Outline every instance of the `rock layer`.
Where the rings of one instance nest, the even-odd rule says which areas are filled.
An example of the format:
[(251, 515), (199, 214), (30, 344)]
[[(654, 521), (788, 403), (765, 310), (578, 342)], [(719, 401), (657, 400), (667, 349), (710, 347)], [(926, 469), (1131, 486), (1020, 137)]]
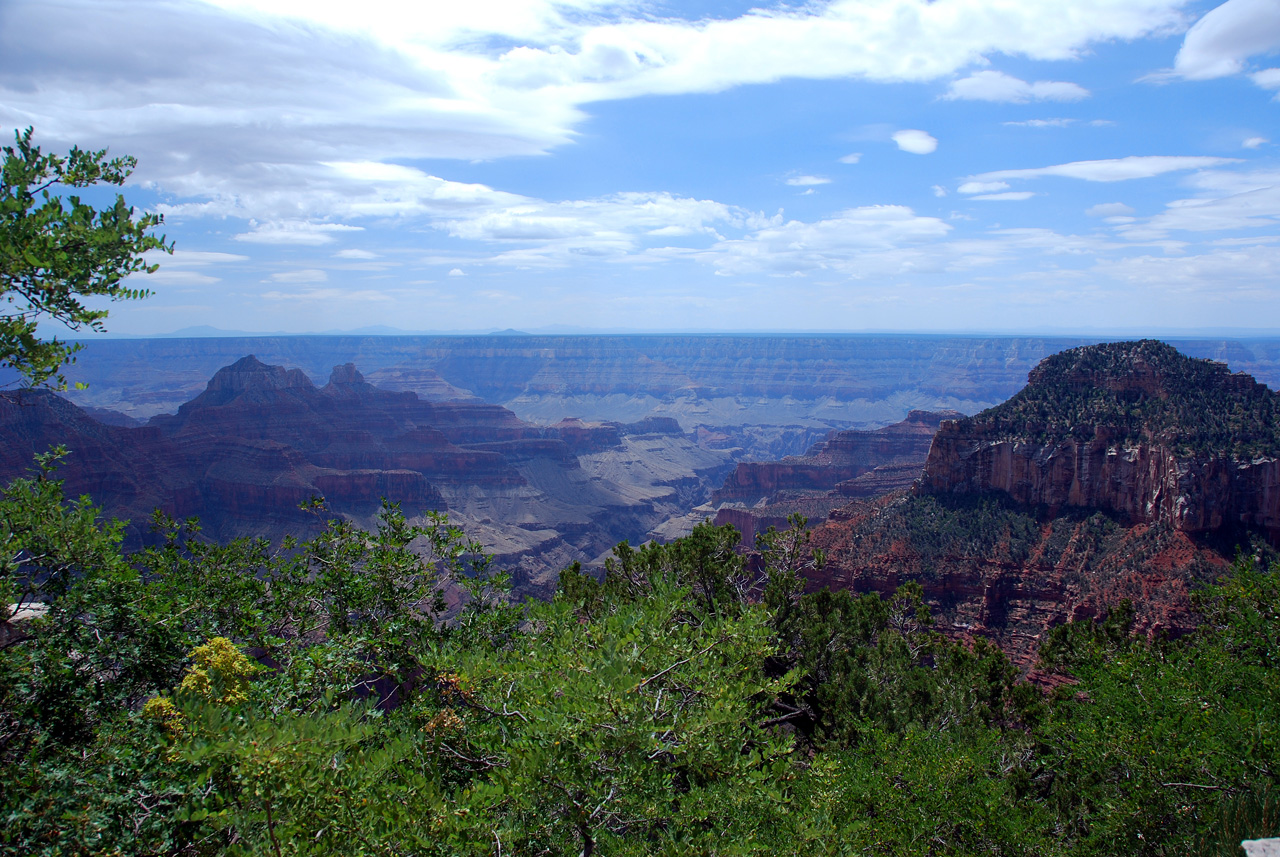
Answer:
[(1039, 642), (1056, 623), (1100, 615), (1126, 598), (1135, 605), (1139, 633), (1184, 633), (1195, 624), (1189, 592), (1221, 573), (1241, 546), (1250, 554), (1272, 557), (1280, 528), (1280, 395), (1222, 365), (1189, 359), (1159, 342), (1096, 345), (1054, 355), (1030, 373), (1027, 387), (1006, 403), (972, 417), (942, 422), (933, 440), (922, 475), (911, 490), (839, 509), (814, 533), (813, 544), (826, 552), (827, 564), (809, 583), (888, 593), (907, 580), (920, 581), (944, 631), (960, 636), (979, 634), (995, 639), (1025, 668), (1032, 667)]
[(755, 537), (772, 526), (783, 530), (793, 512), (803, 515), (812, 525), (824, 520), (831, 510), (845, 505), (852, 498), (877, 496), (911, 486), (919, 475), (929, 451), (933, 435), (942, 421), (963, 416), (956, 411), (932, 412), (912, 410), (904, 421), (873, 431), (846, 430), (830, 433), (825, 440), (815, 445), (803, 456), (788, 457), (776, 462), (740, 463), (712, 496), (716, 525), (733, 525), (741, 532), (744, 546), (753, 546)]
[[(1280, 544), (1280, 453), (1275, 423), (1280, 413), (1280, 396), (1244, 373), (1231, 374), (1225, 365), (1192, 360), (1159, 343), (1133, 343), (1126, 353), (1122, 346), (1099, 346), (1061, 355), (1030, 373), (1028, 387), (1007, 404), (970, 418), (943, 422), (935, 437), (917, 490), (932, 493), (1002, 492), (1024, 505), (1045, 507), (1050, 516), (1065, 508), (1091, 508), (1112, 511), (1128, 523), (1164, 524), (1192, 534), (1240, 526), (1261, 529)], [(1096, 416), (1068, 414), (1061, 401), (1073, 398), (1091, 403)], [(1205, 409), (1222, 410), (1223, 416), (1204, 413)], [(1104, 358), (1091, 354), (1106, 348)]]
[[(831, 433), (826, 440), (815, 445), (803, 456), (788, 457), (779, 461), (740, 463), (712, 497), (712, 503), (740, 502), (750, 505), (773, 498), (784, 492), (827, 492), (879, 468), (893, 468), (896, 479), (909, 475), (903, 486), (914, 481), (929, 452), (933, 436), (942, 422), (964, 416), (955, 411), (935, 412), (912, 410), (902, 422), (872, 431), (846, 430)], [(857, 490), (852, 484), (845, 491)]]
[(558, 569), (575, 560), (592, 560), (621, 540), (644, 541), (651, 529), (705, 499), (707, 480), (722, 477), (729, 456), (700, 448), (672, 420), (650, 419), (636, 424), (567, 422), (549, 427), (529, 425), (504, 408), (476, 400), (426, 402), (413, 393), (383, 390), (369, 385), (351, 363), (334, 367), (327, 385), (319, 389), (299, 370), (267, 365), (250, 355), (218, 371), (199, 396), (140, 428), (106, 425), (47, 391), (0, 399), (0, 427), (7, 441), (0, 453), (0, 478), (20, 475), (31, 467), (32, 455), (60, 442), (71, 448), (60, 474), (72, 495), (87, 493), (110, 515), (130, 519), (129, 540), (137, 546), (149, 538), (146, 523), (155, 507), (176, 518), (199, 517), (205, 534), (219, 540), (242, 536), (280, 537), (313, 533), (323, 522), (298, 507), (314, 496), (323, 496), (332, 511), (369, 526), (385, 497), (412, 515), (442, 509), (491, 550), (526, 594), (548, 594)]

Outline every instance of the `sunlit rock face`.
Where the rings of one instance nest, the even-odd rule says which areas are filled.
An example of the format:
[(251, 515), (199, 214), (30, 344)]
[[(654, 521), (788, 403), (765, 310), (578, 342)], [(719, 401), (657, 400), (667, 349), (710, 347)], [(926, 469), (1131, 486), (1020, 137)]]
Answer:
[(718, 503), (734, 501), (751, 505), (786, 492), (829, 492), (840, 488), (843, 496), (857, 496), (862, 485), (847, 484), (880, 468), (879, 479), (863, 480), (870, 496), (910, 484), (918, 476), (928, 454), (935, 433), (942, 422), (964, 416), (955, 411), (935, 412), (912, 410), (904, 421), (873, 431), (850, 430), (834, 432), (824, 441), (813, 446), (805, 455), (785, 458), (779, 461), (742, 463), (738, 465), (722, 487), (713, 494), (712, 501)]
[(827, 563), (809, 583), (888, 593), (905, 580), (920, 580), (943, 630), (958, 636), (979, 634), (993, 638), (1029, 669), (1047, 630), (1068, 620), (1097, 616), (1128, 598), (1136, 608), (1138, 632), (1182, 634), (1195, 623), (1189, 592), (1223, 572), (1241, 545), (1249, 554), (1272, 555), (1280, 529), (1280, 395), (1222, 364), (1190, 359), (1162, 343), (1141, 342), (1076, 349), (1047, 359), (1031, 373), (1027, 387), (1004, 404), (971, 417), (941, 423), (919, 480), (911, 489), (839, 509), (814, 535), (814, 545), (826, 551)]
[(1231, 373), (1224, 364), (1191, 359), (1160, 343), (1131, 343), (1129, 347), (1109, 346), (1075, 350), (1048, 360), (1030, 374), (1028, 386), (1009, 403), (974, 417), (943, 423), (933, 441), (919, 490), (936, 493), (1003, 492), (1021, 504), (1046, 507), (1050, 514), (1067, 507), (1104, 509), (1131, 523), (1164, 524), (1192, 534), (1240, 525), (1262, 529), (1276, 542), (1280, 535), (1280, 395), (1243, 373)]

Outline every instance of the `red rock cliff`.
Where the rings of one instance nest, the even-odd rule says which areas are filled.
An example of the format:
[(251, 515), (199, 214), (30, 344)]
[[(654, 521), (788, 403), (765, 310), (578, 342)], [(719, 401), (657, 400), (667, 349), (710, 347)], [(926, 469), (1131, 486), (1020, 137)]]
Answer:
[(918, 490), (936, 493), (974, 493), (997, 490), (1024, 504), (1047, 507), (1050, 516), (1065, 507), (1087, 507), (1113, 511), (1132, 523), (1166, 523), (1188, 533), (1215, 530), (1234, 524), (1264, 528), (1274, 542), (1280, 534), (1280, 461), (1269, 456), (1241, 461), (1230, 457), (1200, 457), (1181, 455), (1166, 445), (1142, 443), (1132, 445), (1116, 442), (1102, 429), (1089, 441), (1066, 440), (1048, 444), (992, 437), (986, 426), (945, 422), (934, 439)]
[(1129, 523), (1164, 524), (1192, 534), (1235, 525), (1264, 529), (1274, 544), (1280, 535), (1280, 450), (1274, 437), (1280, 397), (1245, 374), (1230, 374), (1224, 365), (1191, 360), (1158, 343), (1123, 343), (1076, 350), (1048, 360), (1030, 374), (1028, 387), (1010, 402), (971, 418), (944, 422), (935, 435), (917, 490), (929, 493), (1003, 492), (1021, 504), (1044, 507), (1050, 516), (1065, 508), (1095, 508), (1115, 513)]

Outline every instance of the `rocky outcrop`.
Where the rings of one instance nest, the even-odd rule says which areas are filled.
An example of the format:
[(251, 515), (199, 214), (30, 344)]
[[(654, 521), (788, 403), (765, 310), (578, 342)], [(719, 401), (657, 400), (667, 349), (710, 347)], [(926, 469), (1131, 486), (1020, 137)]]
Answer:
[(910, 474), (907, 484), (915, 479), (928, 454), (934, 433), (944, 420), (952, 420), (963, 415), (953, 411), (935, 412), (912, 410), (902, 422), (872, 431), (845, 430), (831, 433), (826, 440), (812, 447), (805, 455), (785, 458), (780, 461), (741, 463), (713, 495), (712, 503), (736, 502), (751, 505), (786, 492), (828, 492), (842, 485), (844, 496), (855, 496), (861, 486), (854, 484), (857, 478), (879, 468), (891, 468), (896, 478), (886, 478), (875, 484), (890, 486), (905, 474)]
[(801, 514), (811, 525), (823, 521), (831, 511), (847, 504), (851, 498), (879, 496), (914, 484), (927, 456), (934, 432), (942, 421), (964, 416), (955, 411), (933, 412), (912, 410), (904, 421), (873, 431), (846, 430), (830, 433), (825, 440), (813, 446), (805, 455), (785, 458), (780, 461), (740, 463), (712, 496), (716, 525), (732, 525), (740, 531), (744, 546), (752, 547), (756, 535), (773, 526), (782, 530), (793, 513)]
[(1001, 646), (1025, 670), (1034, 666), (1040, 643), (1052, 628), (1068, 621), (1098, 617), (1127, 598), (1136, 608), (1136, 633), (1181, 635), (1195, 626), (1190, 593), (1226, 570), (1234, 545), (1211, 542), (1162, 524), (1128, 526), (1106, 513), (1075, 509), (1046, 521), (999, 495), (914, 495), (902, 491), (876, 500), (858, 501), (836, 511), (812, 535), (812, 545), (825, 553), (825, 565), (808, 576), (809, 588), (832, 587), (888, 594), (909, 580), (921, 583), (939, 630), (955, 638), (987, 637)]
[[(996, 491), (1052, 516), (1069, 507), (1110, 510), (1128, 523), (1163, 524), (1192, 534), (1232, 527), (1258, 528), (1280, 545), (1280, 444), (1276, 436), (1280, 396), (1242, 373), (1233, 374), (1222, 364), (1191, 360), (1160, 344), (1134, 343), (1070, 351), (1030, 372), (1028, 387), (1008, 403), (971, 418), (944, 422), (935, 436), (917, 491), (968, 494)], [(1089, 403), (1084, 412), (1073, 411), (1072, 399)]]
[(1098, 508), (1115, 512), (1131, 523), (1165, 523), (1192, 534), (1235, 525), (1263, 528), (1280, 544), (1280, 459), (1264, 457), (1242, 461), (1226, 456), (1202, 457), (1182, 454), (1162, 444), (1117, 442), (1102, 427), (1090, 441), (1068, 440), (1045, 444), (1009, 439), (993, 439), (982, 424), (947, 423), (940, 429), (921, 479), (920, 490), (941, 493), (1003, 492), (1023, 504), (1044, 507), (1050, 516), (1067, 507)]
[(955, 636), (981, 635), (994, 639), (1025, 668), (1032, 667), (1040, 641), (1053, 625), (1100, 615), (1126, 598), (1135, 606), (1139, 633), (1184, 633), (1195, 624), (1190, 592), (1223, 572), (1239, 548), (1268, 560), (1280, 526), (1280, 395), (1220, 364), (1188, 358), (1163, 343), (1146, 341), (1076, 348), (1047, 359), (1030, 374), (1027, 387), (1007, 402), (973, 417), (943, 422), (934, 438), (921, 477), (912, 489), (839, 509), (813, 535), (813, 545), (826, 551), (827, 563), (808, 583), (888, 593), (907, 580), (920, 581), (942, 629)]
[[(816, 336), (549, 336), (507, 335), (503, 336), (343, 336), (106, 340), (89, 342), (81, 360), (67, 370), (69, 380), (86, 382), (89, 388), (67, 394), (78, 404), (114, 409), (141, 420), (173, 411), (200, 393), (213, 372), (251, 352), (267, 363), (301, 368), (316, 383), (323, 383), (333, 366), (353, 361), (375, 387), (415, 393), (425, 401), (477, 400), (502, 405), (530, 423), (549, 426), (567, 417), (626, 424), (654, 416), (677, 420), (683, 432), (702, 432), (708, 447), (728, 451), (740, 461), (768, 461), (802, 453), (834, 429), (874, 428), (900, 421), (911, 409), (977, 412), (1003, 401), (1022, 387), (1027, 373), (1044, 357), (1089, 341), (1069, 338), (896, 335)], [(1180, 344), (1186, 353), (1226, 361), (1268, 383), (1280, 386), (1280, 340), (1196, 340)]]

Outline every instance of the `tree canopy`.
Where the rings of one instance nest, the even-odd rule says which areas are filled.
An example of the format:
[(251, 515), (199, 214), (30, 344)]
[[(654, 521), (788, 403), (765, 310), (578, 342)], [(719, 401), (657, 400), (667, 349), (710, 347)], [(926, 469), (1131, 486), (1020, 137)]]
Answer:
[(75, 194), (60, 196), (56, 190), (123, 184), (137, 164), (133, 157), (107, 158), (106, 150), (88, 151), (73, 147), (66, 157), (44, 153), (32, 143), (32, 128), (15, 133), (15, 145), (3, 147), (3, 165), (0, 169), (0, 289), (5, 305), (0, 315), (0, 366), (16, 369), (25, 385), (66, 387), (60, 369), (80, 347), (56, 338), (42, 339), (36, 330), (41, 320), (54, 320), (74, 329), (102, 330), (108, 310), (87, 306), (85, 298), (104, 297), (112, 301), (143, 298), (150, 293), (127, 283), (131, 274), (154, 272), (158, 266), (143, 257), (150, 250), (172, 252), (172, 246), (150, 231), (163, 222), (162, 215), (136, 212), (119, 194), (111, 206), (98, 210)]

